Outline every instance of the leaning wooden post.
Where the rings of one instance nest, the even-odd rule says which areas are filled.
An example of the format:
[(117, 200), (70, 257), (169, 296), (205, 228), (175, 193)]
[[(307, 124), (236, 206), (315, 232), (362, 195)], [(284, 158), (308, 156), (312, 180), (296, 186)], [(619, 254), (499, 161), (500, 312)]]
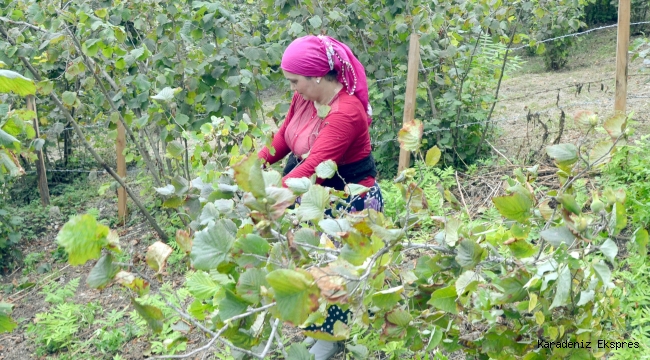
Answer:
[[(117, 173), (122, 179), (126, 180), (126, 163), (124, 153), (125, 146), (126, 144), (125, 129), (121, 122), (118, 122), (117, 127), (116, 153), (117, 159)], [(119, 220), (122, 224), (126, 224), (127, 208), (127, 197), (126, 190), (120, 186), (117, 191), (118, 193), (118, 216)]]
[(618, 15), (617, 42), (617, 48), (615, 86), (615, 112), (617, 113), (621, 112), (626, 113), (627, 84), (628, 68), (628, 51), (630, 35), (630, 0), (619, 0)]
[[(403, 120), (403, 125), (414, 120), (416, 101), (416, 93), (418, 82), (418, 77), (420, 57), (419, 47), (419, 36), (413, 32), (410, 37), (410, 43), (408, 57), (407, 82), (405, 92), (405, 100)], [(400, 148), (398, 168), (398, 174), (410, 166), (410, 152)]]
[[(42, 206), (48, 206), (50, 203), (50, 197), (46, 171), (43, 153), (42, 148), (36, 151), (37, 157), (37, 163), (36, 163), (38, 182), (38, 187), (41, 199)], [(40, 133), (37, 113), (34, 95), (28, 95), (26, 98), (27, 109), (34, 112), (33, 125), (34, 130), (36, 139), (40, 138)]]

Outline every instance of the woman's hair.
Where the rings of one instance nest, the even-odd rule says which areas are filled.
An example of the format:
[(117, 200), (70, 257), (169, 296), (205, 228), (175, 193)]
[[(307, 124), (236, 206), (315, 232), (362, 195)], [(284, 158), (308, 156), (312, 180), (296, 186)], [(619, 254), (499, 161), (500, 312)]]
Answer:
[[(332, 82), (338, 81), (337, 76), (338, 78), (338, 74), (336, 70), (330, 70), (326, 75), (322, 77), (323, 79), (327, 81)], [(306, 76), (305, 78), (309, 79), (313, 78), (313, 76)]]

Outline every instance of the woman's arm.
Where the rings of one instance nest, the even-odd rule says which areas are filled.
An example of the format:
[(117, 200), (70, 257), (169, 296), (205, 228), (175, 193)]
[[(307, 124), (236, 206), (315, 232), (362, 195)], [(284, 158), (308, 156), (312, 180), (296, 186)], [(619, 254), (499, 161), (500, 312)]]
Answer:
[(258, 152), (258, 158), (263, 159), (267, 164), (272, 164), (284, 158), (291, 150), (285, 140), (285, 133), (288, 123), (290, 122), (294, 112), (294, 104), (298, 93), (294, 93), (290, 107), (284, 121), (276, 134), (275, 134), (271, 145), (274, 148), (275, 152), (272, 156), (269, 149), (266, 146)]

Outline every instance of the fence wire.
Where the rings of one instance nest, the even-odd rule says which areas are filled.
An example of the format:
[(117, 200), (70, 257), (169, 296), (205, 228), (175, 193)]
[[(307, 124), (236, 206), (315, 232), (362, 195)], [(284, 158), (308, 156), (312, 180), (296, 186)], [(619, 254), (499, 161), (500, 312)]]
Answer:
[[(614, 24), (612, 25), (608, 25), (595, 28), (584, 31), (560, 36), (539, 41), (535, 42), (535, 45), (539, 44), (546, 43), (570, 37), (577, 37), (582, 36), (588, 34), (592, 32), (618, 27), (618, 24)], [(400, 77), (404, 77), (404, 74), (399, 76), (393, 76), (385, 78), (377, 79), (375, 81), (377, 84), (395, 79)], [(521, 46), (508, 49), (511, 51), (515, 51), (523, 49), (531, 46), (531, 44), (527, 44)], [(435, 66), (421, 69), (419, 69), (419, 72), (424, 72), (438, 68), (440, 65)], [(639, 22), (631, 23), (630, 26), (635, 26), (647, 24), (650, 24), (650, 21)]]

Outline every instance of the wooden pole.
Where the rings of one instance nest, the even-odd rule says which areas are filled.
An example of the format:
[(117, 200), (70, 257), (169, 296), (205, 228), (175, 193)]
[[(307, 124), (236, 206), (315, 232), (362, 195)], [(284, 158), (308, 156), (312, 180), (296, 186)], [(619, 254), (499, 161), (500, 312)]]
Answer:
[[(420, 60), (419, 45), (419, 36), (413, 32), (410, 36), (410, 43), (408, 57), (407, 82), (405, 92), (405, 100), (403, 120), (403, 125), (414, 120), (416, 101), (416, 93), (418, 82), (418, 73)], [(410, 152), (400, 148), (398, 168), (398, 174), (410, 166)]]
[[(43, 152), (41, 147), (41, 149), (36, 151), (37, 156), (37, 160), (36, 164), (38, 181), (38, 187), (41, 199), (42, 206), (48, 206), (50, 203), (50, 197), (48, 184)], [(34, 130), (36, 139), (40, 138), (40, 133), (37, 113), (34, 95), (28, 95), (26, 99), (27, 109), (34, 112), (33, 125)]]
[(630, 0), (619, 0), (618, 15), (617, 42), (616, 72), (615, 97), (615, 112), (617, 113), (621, 112), (626, 113), (627, 84), (628, 68), (628, 51), (630, 35)]
[[(126, 142), (125, 133), (125, 129), (122, 122), (118, 122), (117, 131), (116, 149), (117, 163), (117, 173), (122, 179), (126, 180), (126, 163), (124, 153)], [(125, 189), (122, 187), (118, 187), (118, 215), (119, 221), (123, 224), (125, 224), (127, 213), (127, 195)]]

